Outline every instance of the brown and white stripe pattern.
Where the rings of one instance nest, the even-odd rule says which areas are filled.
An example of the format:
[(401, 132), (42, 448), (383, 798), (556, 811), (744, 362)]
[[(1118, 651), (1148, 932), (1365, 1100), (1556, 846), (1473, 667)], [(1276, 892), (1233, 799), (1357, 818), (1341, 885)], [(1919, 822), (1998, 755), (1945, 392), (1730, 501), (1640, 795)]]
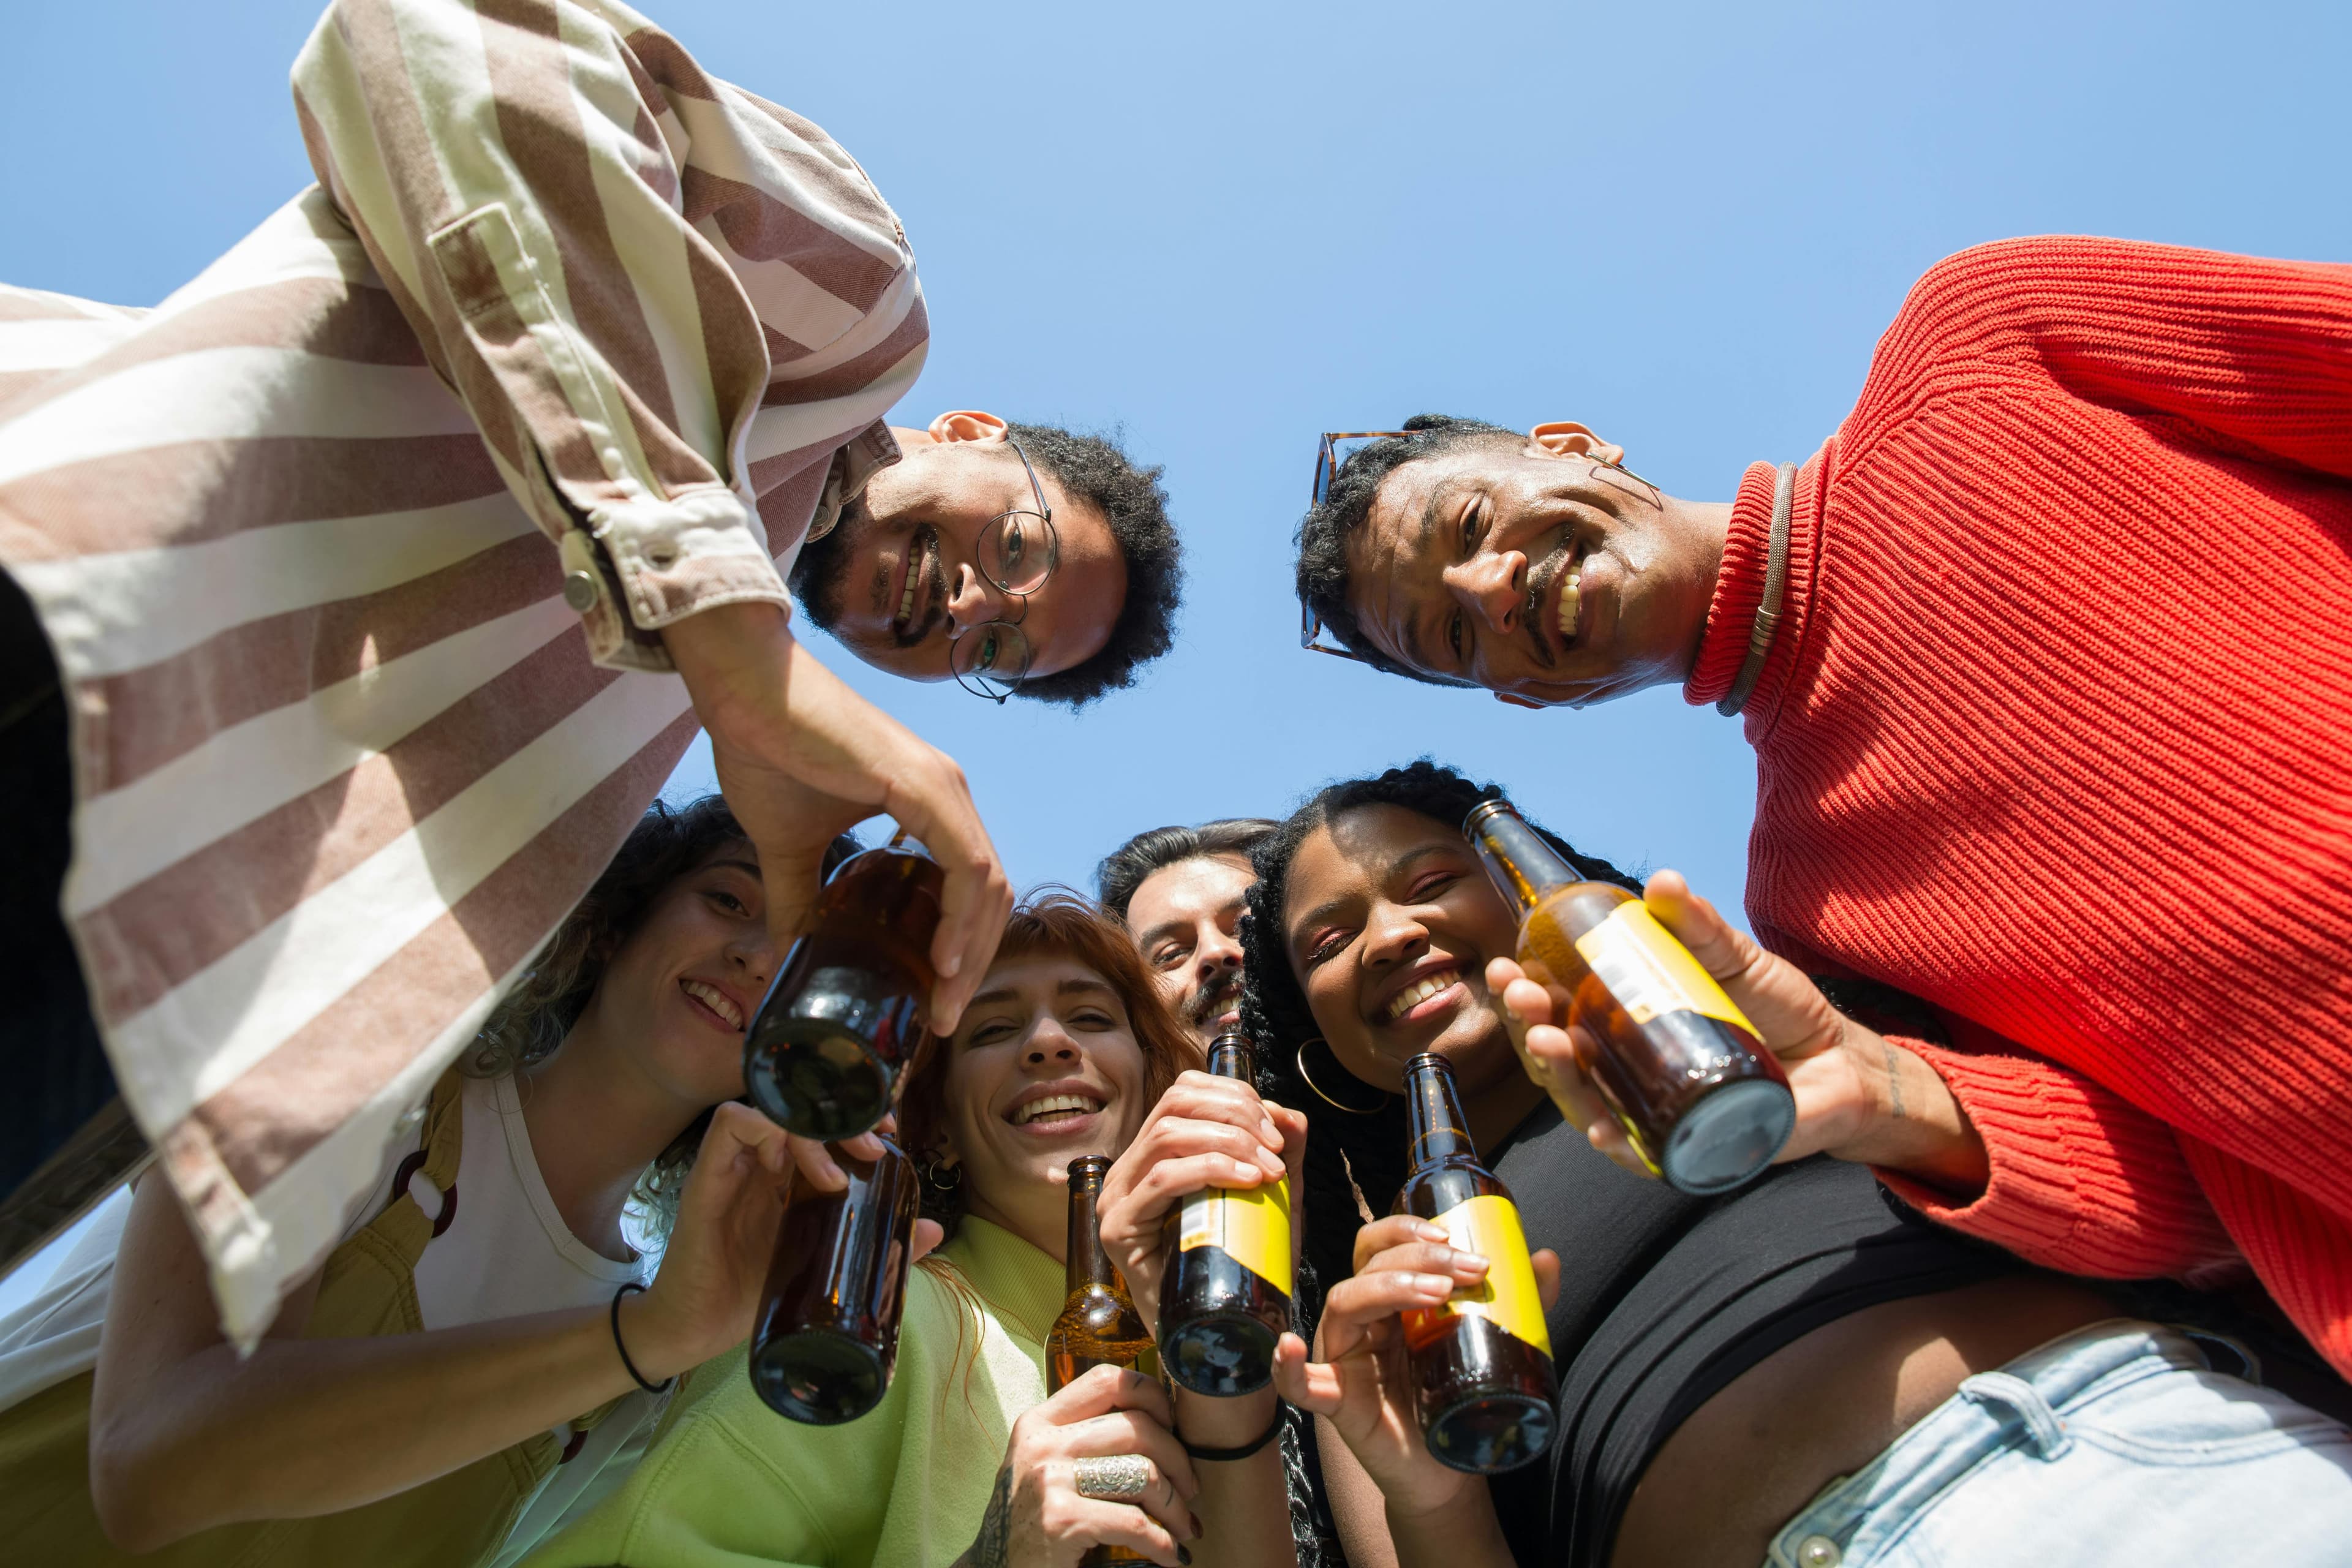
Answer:
[[(198, 1224), (231, 1337), (257, 1338), (283, 1289), (330, 1249), (346, 1199), (373, 1178), (381, 1150), (657, 792), (695, 729), (656, 631), (715, 603), (774, 599), (830, 475), (852, 489), (896, 450), (877, 421), (920, 369), (928, 329), (910, 254), (889, 210), (849, 158), (808, 122), (706, 76), (677, 44), (621, 6), (594, 0), (350, 0), (331, 9), (296, 68), (297, 108), (321, 180), (152, 312), (0, 288), (0, 558), (36, 603), (71, 689), (78, 811), (66, 908), (122, 1090)], [(595, 584), (584, 613), (566, 604), (567, 570)]]

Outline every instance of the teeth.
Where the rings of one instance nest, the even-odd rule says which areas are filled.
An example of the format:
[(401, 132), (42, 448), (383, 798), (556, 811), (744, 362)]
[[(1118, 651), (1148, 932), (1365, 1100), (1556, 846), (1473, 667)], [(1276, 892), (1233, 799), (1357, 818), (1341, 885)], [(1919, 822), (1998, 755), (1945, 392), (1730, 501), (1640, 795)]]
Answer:
[(1102, 1102), (1088, 1097), (1075, 1095), (1047, 1096), (1016, 1109), (1013, 1118), (1014, 1125), (1025, 1125), (1037, 1120), (1071, 1114), (1089, 1114), (1102, 1109)]
[(1580, 597), (1580, 566), (1568, 571), (1559, 600), (1556, 619), (1558, 629), (1565, 636), (1572, 637), (1577, 632)]
[(1446, 989), (1458, 980), (1459, 971), (1448, 968), (1431, 974), (1415, 983), (1387, 1005), (1383, 1014), (1383, 1021), (1394, 1021), (1421, 1003)]
[(740, 1030), (745, 1022), (735, 1004), (723, 993), (703, 982), (689, 979), (681, 982), (682, 989), (716, 1013), (732, 1027)]
[(907, 574), (905, 585), (896, 618), (898, 623), (903, 624), (910, 615), (916, 593), (917, 576), (919, 562), (910, 559)]

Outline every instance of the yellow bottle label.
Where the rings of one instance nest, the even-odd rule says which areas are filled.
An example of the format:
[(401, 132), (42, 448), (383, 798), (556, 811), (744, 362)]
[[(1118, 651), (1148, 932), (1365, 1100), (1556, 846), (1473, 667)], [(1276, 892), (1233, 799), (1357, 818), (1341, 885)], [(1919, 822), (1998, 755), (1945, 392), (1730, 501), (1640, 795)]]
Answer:
[(1182, 1203), (1179, 1229), (1179, 1250), (1214, 1246), (1289, 1296), (1294, 1294), (1290, 1202), (1286, 1179), (1247, 1190), (1212, 1189), (1191, 1194)]
[(1758, 1031), (1716, 981), (1639, 900), (1621, 904), (1606, 919), (1575, 941), (1578, 952), (1637, 1025), (1674, 1011), (1691, 1010), (1757, 1035)]
[(1553, 1351), (1520, 1217), (1511, 1199), (1482, 1194), (1436, 1215), (1433, 1222), (1447, 1230), (1454, 1247), (1486, 1258), (1489, 1271), (1479, 1286), (1456, 1289), (1443, 1310), (1456, 1314), (1482, 1316), (1550, 1356)]

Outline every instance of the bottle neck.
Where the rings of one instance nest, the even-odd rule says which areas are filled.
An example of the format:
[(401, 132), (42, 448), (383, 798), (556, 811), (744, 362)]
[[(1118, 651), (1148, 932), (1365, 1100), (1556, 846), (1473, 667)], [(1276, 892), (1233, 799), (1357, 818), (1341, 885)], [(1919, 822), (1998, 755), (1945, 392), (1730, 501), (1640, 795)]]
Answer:
[(1110, 1162), (1099, 1156), (1087, 1156), (1073, 1162), (1068, 1170), (1070, 1197), (1066, 1247), (1066, 1290), (1072, 1293), (1088, 1285), (1115, 1287), (1118, 1274), (1100, 1242), (1097, 1217), (1099, 1194)]
[(1465, 834), (1498, 889), (1524, 912), (1554, 889), (1586, 879), (1507, 804), (1496, 802), (1481, 807), (1465, 826)]
[(1410, 1131), (1409, 1167), (1415, 1169), (1449, 1159), (1476, 1160), (1476, 1147), (1468, 1131), (1452, 1069), (1441, 1057), (1426, 1054), (1415, 1058), (1406, 1068), (1404, 1089)]
[(1214, 1076), (1255, 1083), (1255, 1047), (1249, 1037), (1237, 1032), (1229, 1032), (1218, 1037), (1211, 1047), (1206, 1071)]

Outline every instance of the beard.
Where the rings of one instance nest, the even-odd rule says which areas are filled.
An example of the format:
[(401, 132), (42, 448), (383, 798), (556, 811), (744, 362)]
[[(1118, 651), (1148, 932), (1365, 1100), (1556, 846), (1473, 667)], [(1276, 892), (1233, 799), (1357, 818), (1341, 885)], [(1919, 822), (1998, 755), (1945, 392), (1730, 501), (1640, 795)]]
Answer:
[(843, 613), (855, 538), (873, 523), (861, 495), (845, 505), (835, 527), (821, 538), (805, 542), (788, 577), (788, 586), (811, 622), (829, 633), (835, 631)]

